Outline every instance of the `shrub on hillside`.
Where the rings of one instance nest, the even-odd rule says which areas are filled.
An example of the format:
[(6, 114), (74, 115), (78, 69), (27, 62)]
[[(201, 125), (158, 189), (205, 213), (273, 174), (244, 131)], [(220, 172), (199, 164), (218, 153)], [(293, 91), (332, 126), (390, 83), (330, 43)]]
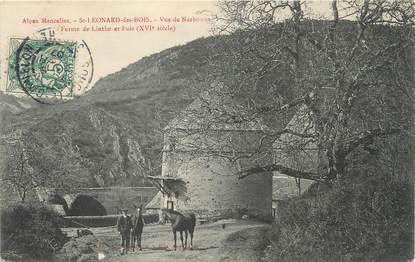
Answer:
[(37, 258), (37, 259), (49, 257), (52, 253), (60, 248), (66, 242), (67, 238), (64, 233), (60, 230), (58, 222), (60, 218), (58, 214), (44, 206), (31, 206), (19, 204), (1, 210), (1, 246), (2, 258), (10, 254), (17, 254), (24, 257)]
[(413, 207), (413, 189), (410, 181), (384, 176), (385, 177), (366, 178), (362, 181), (347, 181), (339, 182), (323, 196), (318, 198), (304, 198), (294, 199), (280, 206), (279, 216), (272, 230), (271, 248), (266, 252), (276, 261), (392, 261), (406, 261), (413, 257), (414, 218)]

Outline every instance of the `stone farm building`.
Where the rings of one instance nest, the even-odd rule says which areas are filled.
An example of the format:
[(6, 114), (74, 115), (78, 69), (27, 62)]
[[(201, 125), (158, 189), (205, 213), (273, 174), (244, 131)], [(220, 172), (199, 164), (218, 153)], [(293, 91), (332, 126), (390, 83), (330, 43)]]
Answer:
[(160, 190), (159, 195), (154, 199), (160, 199), (160, 208), (173, 208), (179, 211), (187, 211), (194, 212), (198, 218), (209, 218), (240, 217), (245, 214), (249, 216), (267, 220), (271, 218), (272, 210), (272, 173), (266, 173), (258, 174), (239, 180), (237, 174), (238, 170), (260, 164), (269, 163), (273, 158), (265, 155), (261, 158), (249, 156), (257, 150), (267, 128), (259, 119), (247, 119), (248, 115), (245, 109), (227, 96), (216, 96), (205, 93), (195, 100), (183, 111), (165, 127), (162, 167), (162, 177), (151, 177)]
[[(275, 141), (273, 146), (274, 162), (293, 169), (305, 172), (322, 173), (327, 166), (322, 155), (325, 152), (320, 152), (314, 139), (309, 137), (301, 137), (288, 133), (283, 134)], [(278, 205), (285, 200), (294, 196), (305, 193), (316, 188), (324, 188), (323, 184), (317, 185), (314, 181), (305, 179), (297, 180), (291, 177), (286, 176), (278, 172), (274, 172), (273, 179), (273, 210), (278, 212)], [(310, 110), (304, 105), (302, 105), (289, 112), (289, 122), (283, 127), (298, 134), (306, 134), (311, 135), (316, 133), (309, 114)], [(322, 112), (330, 112), (330, 106), (333, 106), (334, 89), (327, 87), (322, 90), (323, 92), (318, 104)]]

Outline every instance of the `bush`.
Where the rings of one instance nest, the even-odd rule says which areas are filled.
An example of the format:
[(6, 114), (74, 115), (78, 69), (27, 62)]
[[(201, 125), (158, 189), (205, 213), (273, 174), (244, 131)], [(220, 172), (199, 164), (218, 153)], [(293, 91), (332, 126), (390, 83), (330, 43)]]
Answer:
[(67, 240), (67, 236), (59, 229), (59, 222), (60, 218), (58, 214), (44, 206), (31, 206), (20, 204), (18, 205), (9, 207), (1, 210), (1, 245), (2, 257), (6, 254), (17, 254), (24, 257), (37, 258), (46, 258), (51, 256), (56, 250), (60, 249)]
[(290, 200), (279, 207), (279, 216), (272, 230), (272, 244), (268, 254), (276, 261), (406, 261), (413, 257), (414, 218), (413, 207), (413, 190), (411, 182), (385, 176), (370, 178), (358, 181), (347, 181), (339, 182), (321, 198), (302, 198)]

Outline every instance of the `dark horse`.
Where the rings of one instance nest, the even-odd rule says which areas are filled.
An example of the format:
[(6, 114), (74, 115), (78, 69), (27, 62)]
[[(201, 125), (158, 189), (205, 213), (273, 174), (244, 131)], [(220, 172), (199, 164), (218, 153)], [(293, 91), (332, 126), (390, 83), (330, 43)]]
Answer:
[[(162, 209), (162, 212), (164, 219), (168, 219), (171, 221), (172, 229), (174, 236), (174, 249), (176, 250), (177, 245), (176, 240), (176, 232), (179, 231), (180, 233), (180, 237), (183, 249), (187, 248), (187, 244), (188, 232), (190, 235), (190, 249), (192, 249), (193, 241), (193, 235), (196, 222), (196, 218), (194, 214), (192, 213), (186, 214), (182, 214), (176, 211), (168, 209)], [(183, 230), (185, 233), (185, 244), (183, 244)]]

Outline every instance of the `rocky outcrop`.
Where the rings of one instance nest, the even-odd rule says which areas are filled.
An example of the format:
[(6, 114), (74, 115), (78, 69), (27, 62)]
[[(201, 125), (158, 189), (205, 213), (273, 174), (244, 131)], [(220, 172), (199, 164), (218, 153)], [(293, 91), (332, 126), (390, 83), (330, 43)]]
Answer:
[[(32, 112), (36, 114), (28, 122), (26, 116), (23, 120), (20, 115), (15, 115), (16, 127), (12, 126), (1, 133), (5, 136), (10, 136), (19, 129), (19, 139), (22, 144), (22, 150), (34, 155), (36, 159), (27, 161), (32, 171), (40, 176), (45, 175), (45, 180), (51, 179), (43, 186), (57, 188), (68, 186), (73, 187), (86, 187), (109, 186), (126, 184), (136, 186), (149, 185), (142, 179), (134, 179), (134, 177), (145, 177), (145, 171), (143, 164), (145, 160), (136, 132), (127, 124), (108, 113), (103, 109), (93, 106), (82, 107), (74, 109), (55, 105), (47, 111), (43, 110)], [(8, 146), (1, 148), (9, 155)], [(2, 161), (6, 162), (14, 160), (10, 158)], [(47, 161), (50, 165), (44, 166)], [(46, 168), (45, 173), (40, 171)], [(4, 139), (0, 143), (5, 143)]]
[(109, 252), (111, 252), (111, 248), (105, 243), (96, 238), (93, 234), (80, 237), (74, 237), (69, 240), (55, 256), (55, 261), (81, 262), (92, 261), (98, 261), (109, 255)]

